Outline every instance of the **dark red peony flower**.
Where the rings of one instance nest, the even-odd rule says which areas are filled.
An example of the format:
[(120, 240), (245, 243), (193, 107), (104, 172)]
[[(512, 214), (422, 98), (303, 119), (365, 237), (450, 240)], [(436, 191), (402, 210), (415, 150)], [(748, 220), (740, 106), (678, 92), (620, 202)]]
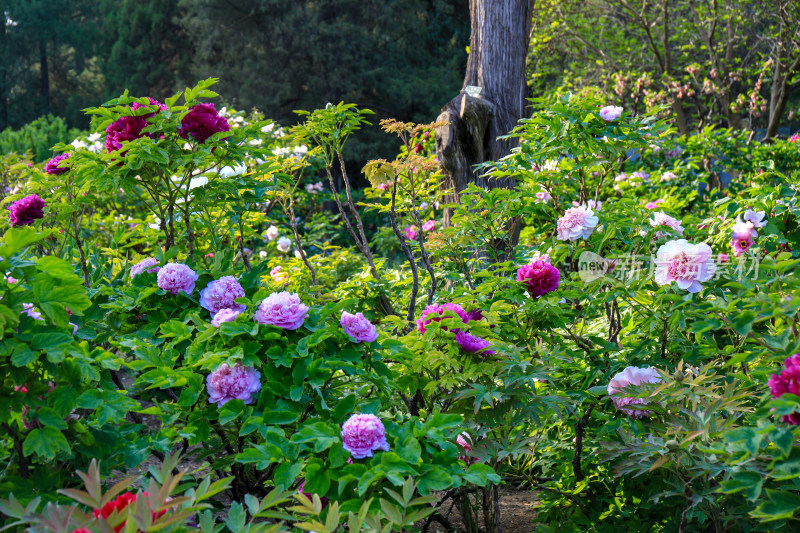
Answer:
[(548, 293), (554, 291), (558, 288), (560, 280), (560, 272), (547, 261), (543, 259), (538, 259), (530, 264), (520, 267), (517, 272), (517, 281), (523, 283), (531, 296), (536, 298)]
[[(127, 492), (108, 502), (100, 509), (94, 509), (93, 514), (95, 518), (101, 517), (105, 519), (109, 518), (115, 511), (119, 514), (132, 503), (136, 501), (137, 495), (134, 493)], [(154, 520), (164, 515), (166, 511), (164, 510), (157, 512), (152, 512), (153, 521)], [(114, 527), (115, 532), (119, 533), (124, 528), (124, 522)], [(149, 493), (145, 491), (141, 491), (143, 496), (148, 497)]]
[(12, 227), (15, 226), (30, 225), (36, 220), (43, 218), (43, 209), (46, 203), (38, 195), (34, 194), (25, 197), (13, 203), (9, 207), (9, 219)]
[(59, 166), (59, 163), (69, 158), (72, 155), (69, 153), (63, 153), (49, 160), (45, 165), (44, 169), (46, 173), (54, 175), (58, 175), (67, 172), (70, 168), (63, 166)]
[[(795, 354), (785, 360), (783, 369), (780, 373), (771, 375), (768, 383), (770, 390), (772, 396), (777, 398), (787, 393), (794, 394), (800, 396), (800, 354)], [(794, 413), (782, 417), (783, 422), (794, 425), (800, 425), (800, 413)]]
[(108, 153), (121, 149), (123, 141), (132, 141), (143, 136), (142, 130), (149, 125), (147, 121), (143, 116), (133, 117), (135, 116), (121, 116), (107, 127), (106, 131), (107, 137), (106, 136), (105, 146)]
[(211, 136), (216, 133), (230, 130), (230, 125), (224, 117), (220, 116), (212, 103), (203, 103), (193, 106), (190, 111), (184, 116), (181, 122), (182, 126), (177, 133), (184, 139), (189, 139), (190, 134), (198, 143), (203, 143)]

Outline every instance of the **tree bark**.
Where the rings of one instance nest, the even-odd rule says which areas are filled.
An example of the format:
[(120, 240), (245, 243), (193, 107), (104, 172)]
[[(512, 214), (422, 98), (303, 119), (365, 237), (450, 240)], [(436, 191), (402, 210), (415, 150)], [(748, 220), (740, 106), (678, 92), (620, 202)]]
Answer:
[[(435, 131), (438, 158), (443, 170), (442, 188), (445, 192), (444, 200), (449, 203), (459, 202), (459, 193), (471, 182), (485, 188), (512, 187), (516, 184), (512, 178), (498, 180), (483, 178), (474, 169), (475, 165), (488, 161), (497, 160), (507, 155), (518, 143), (513, 140), (499, 140), (498, 137), (509, 133), (524, 115), (526, 107), (527, 87), (525, 73), (526, 58), (529, 42), (534, 0), (470, 0), (471, 32), (469, 56), (462, 91), (445, 106), (437, 120), (448, 123)], [(481, 87), (480, 95), (472, 96), (466, 93), (467, 86)], [(444, 209), (444, 224), (450, 225), (451, 210)]]

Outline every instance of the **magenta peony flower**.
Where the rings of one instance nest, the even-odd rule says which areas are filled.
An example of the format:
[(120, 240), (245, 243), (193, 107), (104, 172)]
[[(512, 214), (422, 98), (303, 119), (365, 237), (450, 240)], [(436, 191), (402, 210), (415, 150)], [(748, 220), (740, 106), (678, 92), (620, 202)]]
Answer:
[(45, 206), (45, 201), (36, 194), (32, 194), (14, 202), (9, 207), (9, 220), (12, 227), (32, 224), (36, 220), (43, 218), (44, 214), (43, 209)]
[(129, 142), (144, 136), (142, 130), (149, 125), (147, 121), (143, 116), (133, 117), (135, 116), (121, 116), (106, 128), (106, 135), (105, 147), (108, 153), (121, 149), (123, 142), (128, 141)]
[(295, 330), (301, 327), (308, 314), (308, 307), (302, 303), (298, 295), (284, 291), (279, 293), (273, 293), (263, 300), (255, 314), (254, 319), (257, 323), (273, 325), (288, 330)]
[(352, 416), (343, 424), (341, 433), (344, 449), (350, 452), (354, 459), (361, 459), (373, 456), (373, 452), (378, 450), (389, 451), (389, 446), (386, 439), (384, 426), (380, 419), (374, 415), (370, 414), (357, 414)]
[(412, 241), (416, 241), (418, 237), (418, 228), (415, 224), (407, 227), (403, 231), (403, 235), (408, 239)]
[(429, 232), (434, 230), (435, 228), (435, 220), (429, 220), (424, 223), (422, 227), (423, 231)]
[(157, 280), (158, 287), (175, 295), (182, 291), (189, 295), (192, 293), (195, 287), (195, 283), (199, 276), (187, 265), (178, 263), (169, 263), (158, 271)]
[(227, 120), (219, 114), (212, 103), (203, 103), (193, 106), (189, 112), (185, 115), (181, 121), (181, 127), (178, 132), (179, 136), (188, 140), (190, 134), (198, 143), (203, 143), (214, 134), (219, 132), (230, 131), (230, 126)]
[(598, 223), (598, 217), (594, 215), (594, 211), (590, 208), (586, 206), (580, 206), (567, 209), (564, 215), (558, 220), (557, 227), (558, 239), (574, 241), (581, 238), (585, 239), (589, 237)]
[(476, 308), (471, 310), (466, 313), (466, 322), (474, 321), (478, 321), (483, 319), (483, 314), (481, 308)]
[(68, 171), (70, 169), (66, 166), (59, 166), (60, 162), (61, 162), (71, 157), (71, 153), (63, 153), (54, 157), (47, 162), (44, 167), (45, 172), (52, 175), (57, 175), (62, 174)]
[(243, 309), (237, 309), (223, 308), (214, 314), (211, 322), (212, 326), (219, 328), (222, 323), (227, 322), (232, 322), (237, 316), (243, 312)]
[(465, 351), (471, 353), (478, 353), (484, 356), (493, 355), (497, 352), (486, 349), (492, 344), (490, 342), (475, 336), (465, 331), (459, 331), (455, 333), (455, 342)]
[(559, 270), (544, 259), (538, 259), (527, 265), (520, 267), (517, 272), (517, 281), (523, 283), (531, 297), (537, 298), (543, 295), (554, 291), (558, 288), (560, 280), (560, 274)]
[(678, 287), (691, 293), (699, 292), (702, 288), (701, 283), (710, 280), (716, 271), (716, 265), (713, 260), (711, 247), (704, 243), (693, 245), (684, 239), (668, 241), (658, 249), (656, 259), (655, 280), (658, 285), (665, 285), (677, 282)]
[(234, 300), (245, 296), (244, 289), (233, 276), (224, 276), (218, 280), (211, 281), (200, 293), (199, 302), (201, 306), (209, 311), (213, 317), (219, 311), (223, 309), (229, 309), (241, 312), (247, 308), (242, 304), (237, 304)]
[(260, 379), (260, 373), (252, 367), (245, 367), (238, 363), (232, 368), (225, 362), (207, 377), (207, 387), (210, 403), (216, 403), (220, 407), (229, 401), (235, 399), (240, 399), (246, 404), (251, 403), (253, 399), (252, 395), (258, 392), (261, 388)]
[[(610, 396), (623, 392), (628, 386), (636, 386), (646, 383), (661, 383), (661, 378), (656, 369), (650, 367), (644, 368), (629, 366), (621, 372), (617, 374), (610, 380), (607, 391)], [(638, 398), (624, 396), (611, 398), (616, 408), (626, 414), (638, 418), (645, 418), (652, 415), (652, 411), (637, 409), (626, 409), (625, 406), (634, 405), (647, 405), (647, 400), (643, 398)]]
[(363, 342), (369, 343), (373, 342), (379, 337), (375, 326), (359, 312), (354, 315), (344, 311), (340, 320), (340, 324), (352, 342), (356, 343)]
[(444, 318), (460, 318), (466, 324), (469, 320), (467, 313), (459, 304), (448, 303), (444, 304), (434, 304), (426, 306), (420, 317), (416, 322), (419, 333), (425, 333), (427, 325), (434, 321), (439, 322)]
[[(800, 354), (795, 354), (790, 357), (786, 358), (784, 362), (784, 367), (780, 373), (771, 375), (768, 383), (772, 397), (778, 398), (784, 394), (788, 393), (800, 396)], [(800, 413), (793, 413), (791, 414), (782, 416), (782, 421), (789, 424), (796, 425), (800, 425)]]
[[(655, 212), (652, 219), (649, 220), (649, 223), (654, 229), (663, 226), (669, 228), (679, 235), (683, 235), (684, 228), (682, 226), (680, 221), (662, 212)], [(669, 236), (669, 233), (665, 233), (657, 230), (654, 237), (659, 238)]]
[(155, 273), (159, 271), (158, 260), (154, 258), (147, 258), (134, 265), (131, 269), (130, 274), (131, 280), (135, 277), (145, 271), (149, 273)]
[(141, 115), (138, 115), (144, 118), (149, 118), (153, 116), (158, 112), (167, 110), (168, 109), (166, 105), (158, 101), (153, 98), (148, 96), (149, 106), (134, 102), (131, 107), (134, 110), (147, 107), (157, 106), (159, 111), (155, 112), (152, 112)]
[(788, 140), (788, 142), (799, 142), (800, 140), (800, 133), (795, 133), (795, 134), (791, 136)]
[(720, 253), (719, 255), (718, 253), (718, 258), (719, 262), (723, 264), (728, 262), (729, 258), (729, 255), (725, 253)]
[(613, 121), (619, 118), (623, 111), (623, 107), (613, 106), (606, 106), (601, 109), (599, 113), (602, 119), (608, 122)]

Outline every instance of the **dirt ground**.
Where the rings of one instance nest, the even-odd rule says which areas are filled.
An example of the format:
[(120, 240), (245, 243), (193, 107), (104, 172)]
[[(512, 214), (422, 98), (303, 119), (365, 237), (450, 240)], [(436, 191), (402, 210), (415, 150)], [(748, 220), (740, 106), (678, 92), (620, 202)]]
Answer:
[[(536, 514), (535, 509), (536, 497), (533, 492), (512, 488), (500, 487), (500, 510), (502, 533), (529, 533), (534, 529)], [(441, 513), (459, 533), (465, 531), (464, 523), (456, 506), (451, 506), (452, 501), (442, 505)], [(444, 526), (436, 522), (432, 522), (429, 532), (444, 533), (448, 531)]]

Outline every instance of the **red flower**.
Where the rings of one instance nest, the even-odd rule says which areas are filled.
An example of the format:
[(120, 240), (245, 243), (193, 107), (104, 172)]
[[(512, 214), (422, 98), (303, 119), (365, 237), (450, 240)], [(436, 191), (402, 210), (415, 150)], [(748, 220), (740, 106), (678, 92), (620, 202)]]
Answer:
[(188, 140), (190, 134), (198, 143), (203, 143), (214, 134), (220, 132), (230, 130), (230, 125), (224, 117), (220, 116), (212, 103), (202, 103), (192, 107), (190, 111), (184, 116), (181, 122), (182, 126), (178, 132), (179, 136)]
[[(115, 511), (120, 514), (132, 503), (136, 501), (137, 495), (134, 493), (127, 492), (108, 502), (100, 509), (94, 509), (93, 514), (95, 518), (101, 517), (105, 519), (109, 518)], [(165, 514), (166, 510), (151, 513), (154, 520)], [(118, 533), (123, 529), (125, 523), (124, 521), (113, 529)], [(145, 491), (141, 491), (143, 496), (148, 497), (149, 493)]]

